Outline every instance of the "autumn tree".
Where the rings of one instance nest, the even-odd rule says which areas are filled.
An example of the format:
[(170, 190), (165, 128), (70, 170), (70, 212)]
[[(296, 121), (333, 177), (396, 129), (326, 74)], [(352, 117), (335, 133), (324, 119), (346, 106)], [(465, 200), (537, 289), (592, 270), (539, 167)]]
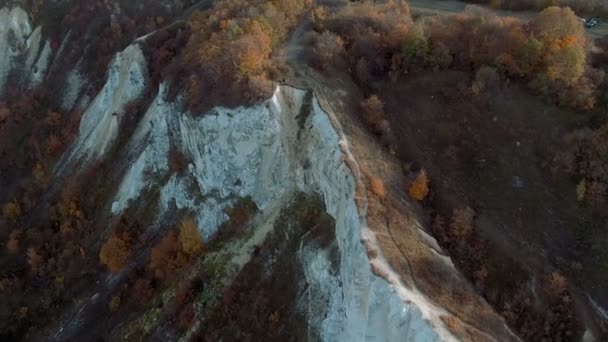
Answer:
[(27, 249), (27, 261), (31, 268), (32, 272), (37, 273), (42, 265), (44, 261), (42, 257), (34, 247), (31, 247)]
[(5, 219), (9, 220), (14, 221), (21, 216), (22, 212), (21, 205), (16, 200), (5, 204), (2, 209), (3, 215)]
[(152, 249), (150, 253), (150, 258), (148, 268), (153, 272), (155, 277), (161, 279), (166, 277), (168, 273), (177, 267), (176, 262), (177, 255), (180, 249), (180, 244), (175, 232), (171, 231), (156, 244)]
[(403, 58), (410, 63), (420, 63), (426, 56), (429, 50), (429, 46), (428, 39), (425, 34), (423, 26), (419, 25), (416, 25), (409, 31), (404, 42), (403, 41), (402, 50)]
[(553, 6), (545, 9), (539, 14), (534, 23), (537, 35), (543, 43), (545, 50), (545, 56), (544, 60), (546, 77), (552, 81), (558, 80), (568, 84), (576, 82), (583, 74), (585, 70), (586, 60), (585, 41), (586, 41), (584, 29), (574, 12), (569, 7), (562, 8)]
[(271, 68), (277, 61), (270, 62), (273, 49), (285, 40), (289, 31), (312, 5), (312, 1), (276, 0), (271, 2), (259, 1), (216, 1), (211, 8), (203, 11), (195, 11), (189, 19), (191, 35), (184, 49), (183, 62), (184, 73), (189, 75), (186, 86), (187, 103), (191, 110), (204, 110), (216, 105), (234, 106), (257, 101), (271, 93), (272, 87), (264, 87), (260, 89), (251, 89), (269, 81)]
[(429, 190), (428, 185), (428, 178), (425, 170), (423, 168), (418, 174), (414, 181), (411, 184), (408, 189), (409, 196), (418, 201), (424, 200), (428, 194)]
[(344, 42), (340, 36), (327, 30), (315, 35), (315, 44), (313, 50), (314, 55), (316, 59), (316, 63), (321, 70), (325, 70), (337, 60), (344, 52)]
[(472, 85), (472, 91), (476, 96), (486, 91), (493, 89), (497, 87), (500, 81), (500, 77), (496, 69), (488, 66), (482, 66), (475, 74), (475, 78)]
[(108, 309), (109, 308), (111, 312), (117, 312), (120, 307), (121, 301), (121, 297), (119, 296), (112, 296), (110, 301), (108, 305)]
[(370, 183), (372, 191), (375, 195), (382, 199), (386, 197), (386, 193), (387, 193), (384, 183), (381, 178), (377, 177), (372, 177)]
[(191, 216), (185, 216), (181, 221), (180, 226), (179, 239), (182, 250), (187, 256), (192, 257), (197, 256), (201, 254), (203, 250), (203, 240), (201, 234), (195, 221)]
[(10, 234), (8, 239), (6, 243), (7, 252), (10, 254), (16, 254), (19, 250), (19, 235), (20, 235), (18, 230), (13, 230)]
[(117, 236), (111, 236), (101, 248), (99, 254), (99, 258), (100, 262), (106, 266), (110, 272), (118, 272), (123, 269), (127, 261), (130, 254), (130, 247), (126, 241), (121, 238)]
[(181, 220), (178, 234), (173, 230), (169, 231), (151, 250), (148, 268), (154, 275), (157, 279), (163, 279), (173, 272), (185, 266), (192, 260), (203, 252), (204, 247), (203, 240), (195, 220), (191, 216), (186, 216)]
[(471, 234), (474, 228), (474, 220), (475, 212), (468, 206), (464, 208), (454, 209), (450, 226), (450, 231), (451, 235), (458, 239), (466, 238)]
[(234, 43), (234, 48), (237, 55), (237, 63), (240, 77), (248, 77), (258, 75), (262, 72), (272, 50), (270, 37), (268, 31), (256, 20), (247, 22), (246, 33)]
[(145, 304), (149, 302), (154, 296), (154, 290), (152, 287), (150, 280), (143, 278), (138, 278), (133, 285), (132, 290), (132, 294), (137, 303), (141, 304)]
[(375, 130), (379, 130), (383, 121), (385, 116), (384, 109), (384, 104), (382, 100), (376, 95), (372, 95), (362, 101), (361, 106), (364, 122), (368, 125)]
[(597, 181), (592, 181), (589, 185), (585, 192), (585, 196), (587, 200), (591, 205), (594, 209), (599, 210), (603, 208), (605, 203), (606, 203), (607, 187), (604, 183)]
[(516, 50), (514, 53), (517, 65), (517, 73), (523, 77), (532, 77), (534, 72), (542, 61), (544, 45), (545, 44), (532, 35), (524, 41)]
[(1, 105), (0, 106), (0, 126), (5, 122), (8, 120), (11, 115), (11, 113), (9, 109)]
[(328, 14), (327, 13), (327, 9), (323, 6), (317, 6), (311, 10), (310, 13), (310, 19), (313, 24), (317, 30), (321, 31), (323, 27), (323, 23), (326, 19)]
[(178, 329), (182, 330), (186, 330), (192, 327), (196, 317), (196, 313), (193, 302), (186, 305), (179, 311), (177, 319), (177, 324)]

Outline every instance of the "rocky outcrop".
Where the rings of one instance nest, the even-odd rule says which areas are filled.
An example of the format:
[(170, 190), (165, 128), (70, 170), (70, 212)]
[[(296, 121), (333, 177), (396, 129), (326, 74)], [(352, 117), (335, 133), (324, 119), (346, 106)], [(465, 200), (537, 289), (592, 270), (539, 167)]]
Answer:
[(0, 10), (0, 96), (4, 91), (10, 75), (16, 72), (21, 76), (18, 78), (24, 87), (31, 88), (41, 83), (45, 75), (51, 59), (51, 47), (48, 41), (44, 42), (42, 39), (42, 32), (41, 27), (34, 28), (27, 13), (21, 7), (15, 7), (11, 8), (5, 7)]

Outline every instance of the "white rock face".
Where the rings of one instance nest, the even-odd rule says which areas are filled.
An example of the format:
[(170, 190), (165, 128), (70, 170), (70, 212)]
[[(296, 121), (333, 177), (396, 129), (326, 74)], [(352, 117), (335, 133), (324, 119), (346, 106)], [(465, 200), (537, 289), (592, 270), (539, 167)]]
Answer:
[[(163, 87), (140, 124), (128, 148), (134, 152), (132, 165), (123, 180), (112, 207), (113, 214), (118, 214), (128, 207), (129, 201), (137, 199), (142, 190), (154, 186), (162, 186), (159, 213), (168, 210), (172, 202), (179, 208), (187, 208), (197, 215), (198, 224), (206, 238), (211, 237), (226, 218), (224, 212), (237, 198), (250, 196), (262, 211), (284, 205), (295, 191), (322, 194), (328, 212), (336, 219), (336, 235), (341, 256), (339, 274), (329, 274), (329, 261), (322, 251), (305, 249), (300, 252), (309, 288), (305, 305), (309, 313), (311, 328), (316, 330), (324, 341), (436, 341), (453, 339), (428, 307), (421, 311), (416, 303), (424, 301), (424, 297), (403, 290), (372, 274), (369, 260), (361, 243), (362, 227), (354, 200), (355, 181), (351, 171), (346, 165), (340, 147), (341, 139), (314, 98), (306, 100), (306, 91), (280, 86), (270, 100), (252, 107), (232, 109), (218, 108), (202, 116), (195, 117), (178, 109), (180, 105), (165, 102)], [(178, 149), (192, 161), (186, 176), (173, 176), (164, 184), (155, 183), (168, 171), (168, 157), (171, 149)], [(200, 189), (200, 195), (193, 195), (192, 187)]]
[(63, 110), (67, 112), (71, 110), (76, 106), (77, 102), (81, 95), (84, 86), (84, 82), (78, 71), (78, 67), (69, 72), (66, 81), (67, 83), (63, 99), (61, 106)]
[(39, 84), (43, 80), (50, 61), (51, 53), (50, 43), (46, 41), (41, 51), (42, 44), (41, 29), (40, 27), (33, 29), (28, 15), (21, 7), (15, 7), (11, 9), (5, 7), (0, 10), (0, 94), (3, 92), (9, 75), (14, 71), (19, 71), (25, 86), (31, 88)]
[(84, 113), (80, 125), (78, 138), (67, 158), (60, 163), (60, 170), (68, 163), (75, 161), (88, 161), (100, 158), (111, 148), (118, 135), (120, 123), (125, 114), (124, 110), (127, 104), (139, 98), (143, 93), (147, 79), (147, 71), (145, 59), (139, 46), (134, 44), (117, 54), (109, 68), (107, 80), (103, 88)]

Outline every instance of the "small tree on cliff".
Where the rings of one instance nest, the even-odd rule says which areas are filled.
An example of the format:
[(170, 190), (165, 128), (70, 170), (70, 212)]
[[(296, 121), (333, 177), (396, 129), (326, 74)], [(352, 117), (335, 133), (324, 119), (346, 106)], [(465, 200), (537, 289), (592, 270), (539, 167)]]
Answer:
[(182, 251), (189, 257), (197, 256), (201, 254), (203, 250), (203, 240), (197, 225), (193, 218), (189, 216), (187, 216), (182, 219), (180, 226), (179, 240), (181, 245)]
[(428, 186), (428, 177), (425, 170), (422, 169), (417, 176), (410, 186), (408, 190), (409, 196), (418, 201), (424, 200), (428, 194), (429, 189)]

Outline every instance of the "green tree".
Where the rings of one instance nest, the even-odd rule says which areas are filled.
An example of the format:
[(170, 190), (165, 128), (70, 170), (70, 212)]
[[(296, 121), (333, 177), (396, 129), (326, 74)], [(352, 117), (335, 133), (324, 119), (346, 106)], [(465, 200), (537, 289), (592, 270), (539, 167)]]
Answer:
[(421, 25), (415, 25), (408, 33), (404, 42), (402, 46), (402, 54), (406, 61), (409, 61), (415, 59), (424, 58), (428, 53), (429, 47), (428, 40), (423, 29)]

